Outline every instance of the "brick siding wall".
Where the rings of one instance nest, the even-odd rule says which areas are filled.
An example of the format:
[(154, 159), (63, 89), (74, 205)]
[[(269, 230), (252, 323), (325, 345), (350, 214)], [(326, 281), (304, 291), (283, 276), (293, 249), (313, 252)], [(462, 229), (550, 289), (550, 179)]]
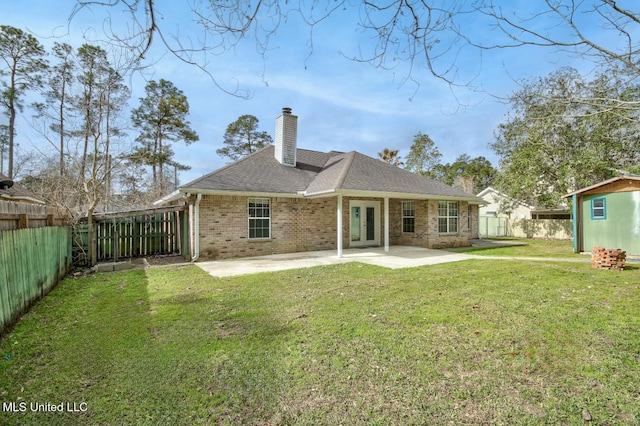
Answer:
[[(254, 240), (248, 238), (248, 196), (212, 196), (208, 195), (203, 197), (200, 206), (200, 258), (205, 259), (222, 259), (317, 250), (336, 250), (336, 209), (337, 197), (332, 197), (317, 199), (305, 199), (278, 197), (271, 197), (271, 238)], [(472, 220), (469, 228), (469, 212), (468, 203), (459, 201), (459, 228), (457, 234), (438, 234), (438, 200), (415, 200), (415, 233), (402, 233), (402, 201), (409, 200), (390, 199), (389, 207), (390, 244), (436, 248), (458, 247), (469, 246), (469, 238), (478, 238), (478, 206), (471, 205)], [(384, 199), (343, 197), (343, 247), (348, 249), (350, 236), (349, 211), (349, 201), (353, 199), (380, 201), (380, 244), (384, 246)]]
[(414, 200), (414, 233), (407, 233), (403, 232), (402, 219), (402, 202), (410, 200), (391, 199), (389, 203), (390, 244), (394, 245), (415, 246), (428, 248), (430, 242), (428, 226), (428, 200)]
[(328, 250), (336, 248), (336, 198), (306, 199), (275, 197), (270, 198), (271, 218), (271, 239), (248, 239), (248, 196), (204, 196), (200, 204), (200, 256), (204, 259), (221, 259), (316, 250)]
[[(428, 230), (430, 237), (429, 248), (439, 249), (440, 248), (463, 247), (470, 246), (471, 231), (468, 225), (468, 202), (458, 202), (458, 230), (456, 233), (446, 234), (439, 233), (438, 220), (438, 200), (428, 200), (428, 207), (429, 212), (428, 221)], [(477, 223), (477, 215), (475, 221)]]
[(450, 234), (440, 234), (438, 228), (438, 200), (414, 200), (415, 228), (413, 233), (404, 233), (402, 227), (402, 202), (409, 200), (391, 199), (389, 205), (390, 245), (416, 246), (428, 248), (438, 248), (465, 247), (470, 245), (469, 239), (478, 237), (478, 205), (470, 205), (471, 220), (469, 222), (469, 202), (458, 202), (459, 217), (458, 222), (458, 232)]
[(471, 228), (469, 232), (469, 238), (474, 239), (479, 239), (479, 205), (470, 205), (471, 213)]

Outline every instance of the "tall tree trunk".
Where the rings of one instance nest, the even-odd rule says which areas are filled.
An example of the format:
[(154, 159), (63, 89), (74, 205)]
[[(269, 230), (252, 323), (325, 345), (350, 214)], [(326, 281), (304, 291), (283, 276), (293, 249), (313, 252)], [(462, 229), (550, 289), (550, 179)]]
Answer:
[(154, 190), (157, 189), (159, 184), (158, 179), (158, 165), (160, 161), (160, 153), (158, 143), (158, 139), (157, 134), (154, 138), (153, 159), (152, 158), (153, 166), (153, 184)]
[(163, 157), (163, 150), (162, 137), (163, 136), (159, 135), (159, 149), (160, 157), (159, 166), (159, 183), (160, 191), (163, 192), (165, 188), (164, 187), (164, 183), (163, 168), (164, 164)]
[(2, 140), (0, 142), (0, 174), (4, 174), (4, 162), (5, 146), (5, 142), (6, 141)]
[(64, 117), (64, 110), (66, 90), (66, 81), (63, 80), (62, 84), (61, 93), (61, 99), (59, 107), (60, 133), (60, 149), (59, 166), (59, 170), (60, 176), (64, 176), (65, 172), (64, 161), (64, 145), (65, 147), (64, 138), (64, 126), (65, 122)]
[(8, 100), (9, 102), (8, 106), (9, 112), (9, 122), (8, 155), (8, 174), (9, 179), (13, 179), (14, 153), (15, 122), (16, 116), (16, 108), (15, 103), (16, 93), (15, 89), (16, 85), (16, 80), (17, 64), (14, 59), (11, 74)]
[(16, 112), (13, 95), (10, 95), (9, 110), (10, 114), (9, 119), (8, 155), (8, 171), (7, 175), (9, 179), (13, 179), (14, 157), (14, 133), (15, 126)]
[(111, 134), (110, 121), (111, 109), (109, 92), (108, 91), (106, 97), (105, 132), (105, 146), (104, 150), (105, 160), (105, 195), (104, 193), (105, 201), (105, 211), (108, 211), (108, 207), (110, 199), (111, 183), (111, 166), (110, 143), (110, 132)]
[(93, 126), (91, 114), (92, 87), (89, 87), (88, 92), (85, 96), (86, 105), (84, 105), (85, 111), (85, 125), (86, 127), (84, 133), (85, 133), (83, 154), (81, 163), (81, 167), (80, 178), (85, 180), (86, 164), (87, 164), (88, 150), (90, 140), (90, 136), (93, 130)]
[(156, 161), (153, 161), (152, 166), (153, 182), (153, 184), (154, 190), (157, 186), (157, 168)]
[(97, 262), (97, 238), (94, 231), (94, 224), (93, 218), (94, 210), (93, 206), (87, 211), (87, 227), (89, 247), (88, 248), (88, 261), (90, 266), (95, 266)]

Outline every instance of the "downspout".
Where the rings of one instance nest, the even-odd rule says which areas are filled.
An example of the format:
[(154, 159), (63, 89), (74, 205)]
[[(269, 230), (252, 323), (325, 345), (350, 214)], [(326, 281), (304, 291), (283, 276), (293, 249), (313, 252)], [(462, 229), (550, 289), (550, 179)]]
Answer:
[(197, 193), (196, 200), (194, 206), (194, 225), (193, 230), (194, 228), (194, 233), (193, 237), (194, 245), (193, 243), (194, 251), (191, 261), (194, 262), (198, 260), (200, 252), (199, 245), (199, 208), (202, 197), (202, 193)]
[(572, 201), (573, 207), (572, 205), (573, 215), (573, 243), (574, 253), (580, 253), (579, 234), (579, 228), (582, 224), (577, 223), (581, 220), (578, 213), (578, 201), (577, 194), (572, 194)]

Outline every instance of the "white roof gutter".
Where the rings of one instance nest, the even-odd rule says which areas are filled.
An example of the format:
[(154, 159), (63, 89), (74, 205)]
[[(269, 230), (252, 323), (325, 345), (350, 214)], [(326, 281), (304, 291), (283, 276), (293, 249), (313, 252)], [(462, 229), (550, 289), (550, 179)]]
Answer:
[(173, 201), (177, 200), (184, 197), (184, 195), (181, 195), (181, 191), (180, 190), (176, 190), (171, 193), (153, 202), (153, 205), (160, 205)]

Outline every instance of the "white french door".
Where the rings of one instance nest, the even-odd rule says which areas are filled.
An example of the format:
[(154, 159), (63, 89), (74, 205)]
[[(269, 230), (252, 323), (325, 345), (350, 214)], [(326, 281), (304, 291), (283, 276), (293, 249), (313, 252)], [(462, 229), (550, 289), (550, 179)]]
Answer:
[(350, 208), (350, 247), (369, 246), (375, 246), (380, 244), (380, 201), (371, 201), (351, 200), (349, 204)]

